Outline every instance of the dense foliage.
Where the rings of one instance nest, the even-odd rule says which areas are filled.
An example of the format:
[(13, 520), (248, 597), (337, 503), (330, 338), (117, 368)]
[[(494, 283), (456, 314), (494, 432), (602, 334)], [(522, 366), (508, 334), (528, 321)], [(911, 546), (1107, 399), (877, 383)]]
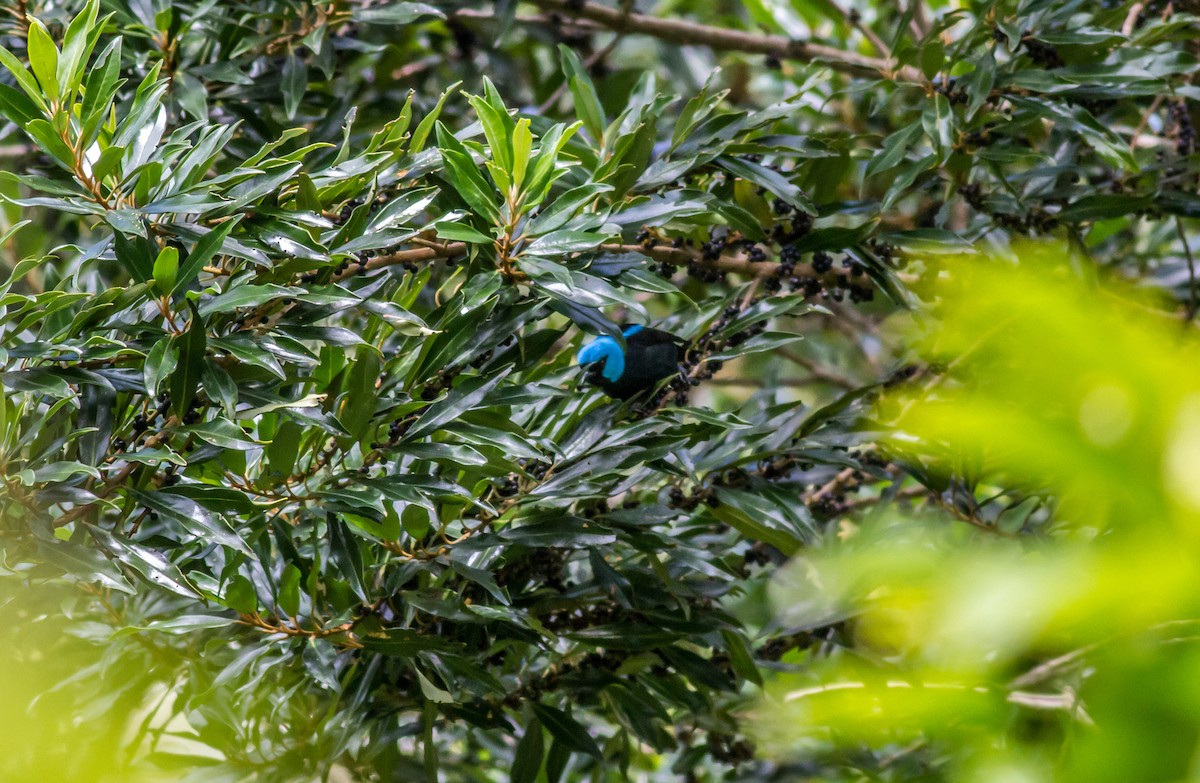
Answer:
[[(1134, 581), (1191, 544), (1199, 432), (1188, 346), (1171, 342), (1200, 306), (1191, 245), (1200, 208), (1193, 122), (1196, 20), (1193, 2), (773, 0), (704, 4), (538, 0), (469, 4), (345, 0), (10, 0), (0, 11), (0, 278), (0, 610), (5, 780), (715, 780), (1016, 778), (1133, 779), (1138, 748), (1158, 748), (1144, 779), (1184, 778), (1200, 732), (1192, 659), (1165, 624), (1195, 615), (1193, 560), (1163, 567), (1134, 594), (1143, 610), (1121, 612), (1116, 580)], [(687, 341), (679, 376), (626, 403), (583, 384), (574, 357), (583, 340), (647, 323)], [(1038, 253), (1059, 256), (1050, 284), (1022, 271)], [(1114, 750), (1085, 733), (1102, 720), (1131, 740)], [(1175, 693), (1168, 706), (1145, 688), (1162, 666)], [(1021, 237), (1055, 239), (1051, 251), (1021, 251)], [(1157, 295), (1119, 306), (1130, 282)], [(805, 692), (852, 696), (811, 709)], [(1141, 720), (1125, 720), (1117, 704), (1138, 697)], [(1088, 680), (1094, 651), (1111, 675)], [(1103, 647), (1109, 629), (1131, 642)]]

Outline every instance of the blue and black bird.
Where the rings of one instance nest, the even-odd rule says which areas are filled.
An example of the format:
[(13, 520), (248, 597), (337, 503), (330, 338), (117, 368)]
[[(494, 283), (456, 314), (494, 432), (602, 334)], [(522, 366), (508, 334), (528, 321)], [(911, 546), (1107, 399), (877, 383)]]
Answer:
[(657, 382), (678, 372), (683, 355), (683, 341), (676, 336), (663, 331), (638, 325), (624, 327), (625, 349), (612, 337), (606, 335), (595, 338), (579, 350), (577, 360), (586, 370), (585, 378), (590, 383), (599, 387), (612, 398), (627, 399), (654, 386)]

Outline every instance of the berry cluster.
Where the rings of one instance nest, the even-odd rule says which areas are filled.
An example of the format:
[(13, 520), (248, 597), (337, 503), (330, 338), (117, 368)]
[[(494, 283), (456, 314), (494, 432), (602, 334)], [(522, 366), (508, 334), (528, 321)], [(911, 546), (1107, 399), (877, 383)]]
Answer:
[(461, 373), (463, 368), (458, 366), (450, 366), (438, 370), (434, 378), (425, 383), (419, 396), (423, 401), (433, 401), (442, 391), (450, 388), (455, 378)]
[(819, 644), (821, 640), (813, 636), (810, 632), (801, 631), (794, 634), (774, 638), (761, 645), (754, 655), (757, 659), (767, 661), (778, 661), (788, 652), (794, 649), (805, 649)]
[(581, 607), (554, 609), (549, 613), (538, 618), (539, 622), (548, 629), (555, 632), (566, 630), (577, 631), (596, 626), (609, 624), (618, 620), (620, 612), (616, 604), (611, 602), (604, 602)]
[(515, 589), (523, 588), (531, 584), (542, 583), (560, 593), (566, 588), (562, 579), (563, 569), (567, 559), (567, 551), (562, 549), (547, 548), (534, 550), (527, 555), (504, 565), (496, 571), (494, 577), (497, 584), (503, 587)]
[(563, 661), (550, 668), (539, 677), (512, 690), (503, 700), (504, 706), (517, 709), (524, 700), (538, 701), (544, 693), (556, 690), (561, 684), (562, 678), (589, 671), (598, 671), (608, 673), (616, 671), (625, 661), (625, 656), (613, 651), (591, 652), (576, 661)]
[(1170, 117), (1175, 127), (1176, 145), (1176, 151), (1181, 156), (1191, 155), (1196, 149), (1197, 134), (1186, 104), (1186, 99), (1182, 98), (1170, 104)]
[(385, 442), (377, 442), (372, 444), (372, 449), (379, 449), (395, 445), (404, 435), (418, 419), (424, 408), (412, 413), (405, 417), (397, 418), (390, 423), (388, 431), (388, 440)]
[(736, 766), (741, 763), (753, 760), (755, 751), (755, 743), (743, 738), (739, 738), (723, 733), (710, 731), (708, 735), (708, 751), (711, 758), (715, 761)]
[(714, 488), (710, 486), (695, 487), (691, 493), (685, 493), (680, 486), (672, 486), (668, 491), (668, 508), (690, 511), (694, 510), (702, 503), (714, 508), (720, 506), (720, 501), (715, 492)]
[(1024, 215), (993, 211), (988, 205), (982, 187), (977, 183), (967, 183), (959, 187), (958, 191), (968, 205), (977, 211), (988, 215), (998, 228), (1024, 232), (1044, 233), (1053, 230), (1058, 224), (1058, 218), (1040, 205), (1031, 205)]
[(1033, 37), (1032, 31), (1027, 30), (1022, 33), (1021, 43), (1030, 59), (1035, 63), (1047, 69), (1059, 68), (1066, 65), (1055, 47), (1044, 43)]
[(969, 97), (964, 89), (958, 84), (956, 79), (952, 78), (946, 78), (935, 83), (934, 88), (935, 92), (946, 97), (951, 104), (960, 104), (964, 105), (969, 102)]
[[(498, 497), (511, 497), (521, 493), (521, 475), (516, 473), (510, 473), (496, 479), (492, 486)], [(537, 482), (546, 478), (546, 473), (550, 472), (550, 463), (539, 460), (528, 460), (523, 458), (516, 461), (525, 475)], [(603, 513), (607, 513), (608, 507), (604, 506), (601, 510), (596, 510), (584, 515), (589, 516), (597, 516)]]

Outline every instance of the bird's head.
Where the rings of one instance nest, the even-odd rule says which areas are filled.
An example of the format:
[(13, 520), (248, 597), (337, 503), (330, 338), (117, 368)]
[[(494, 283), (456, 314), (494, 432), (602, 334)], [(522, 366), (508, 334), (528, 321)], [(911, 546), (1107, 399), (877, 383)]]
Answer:
[[(582, 346), (577, 355), (577, 362), (586, 369), (588, 381), (595, 382), (602, 378), (614, 383), (620, 379), (625, 370), (625, 352), (612, 336), (603, 335)], [(622, 335), (627, 338), (643, 328), (639, 324), (624, 328)]]

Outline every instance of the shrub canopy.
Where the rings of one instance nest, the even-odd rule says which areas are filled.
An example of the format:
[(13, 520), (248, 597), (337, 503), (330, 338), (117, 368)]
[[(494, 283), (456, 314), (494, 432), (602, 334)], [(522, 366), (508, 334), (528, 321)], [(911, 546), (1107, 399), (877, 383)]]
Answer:
[[(1193, 220), (1200, 215), (1193, 121), (1196, 21), (1194, 2), (774, 0), (689, 5), (542, 0), (482, 4), (287, 0), (21, 0), (0, 13), (0, 371), (0, 657), (9, 672), (0, 709), (4, 777), (88, 780), (594, 780), (975, 779), (992, 774), (1136, 777), (1135, 752), (1067, 741), (1094, 720), (1078, 693), (1092, 686), (1098, 714), (1158, 752), (1157, 780), (1185, 776), (1200, 726), (1197, 698), (1146, 699), (1150, 719), (1125, 721), (1112, 705), (1154, 681), (1136, 654), (1147, 638), (1180, 690), (1191, 688), (1194, 653), (1164, 654), (1163, 624), (1194, 615), (1192, 561), (1163, 567), (1138, 596), (1154, 611), (1117, 613), (1130, 645), (1103, 648), (1111, 679), (1085, 676), (1124, 583), (1189, 547), (1195, 504), (1195, 379), (1174, 369), (1195, 351), (1171, 340), (1198, 310)], [(687, 342), (678, 377), (627, 403), (584, 385), (574, 356), (584, 340), (650, 324)], [(892, 698), (888, 677), (943, 685), (941, 698)], [(1145, 544), (1130, 561), (1097, 544), (1113, 531)], [(1027, 581), (971, 577), (1025, 566), (1042, 563)], [(861, 694), (809, 710), (806, 690)]]

